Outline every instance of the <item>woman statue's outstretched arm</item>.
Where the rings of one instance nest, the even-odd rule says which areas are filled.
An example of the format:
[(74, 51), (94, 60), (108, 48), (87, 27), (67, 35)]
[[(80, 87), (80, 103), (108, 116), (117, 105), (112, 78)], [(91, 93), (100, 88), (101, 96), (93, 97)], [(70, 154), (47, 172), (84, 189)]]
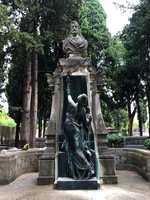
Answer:
[(70, 88), (70, 76), (68, 75), (66, 79), (67, 87), (67, 94), (68, 102), (74, 107), (78, 106), (77, 105), (72, 98)]

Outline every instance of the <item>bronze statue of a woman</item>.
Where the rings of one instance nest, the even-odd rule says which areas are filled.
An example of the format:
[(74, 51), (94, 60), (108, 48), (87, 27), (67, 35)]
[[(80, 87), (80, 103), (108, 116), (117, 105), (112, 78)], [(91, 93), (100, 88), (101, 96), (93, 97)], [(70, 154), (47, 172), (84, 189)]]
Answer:
[(89, 136), (91, 129), (90, 130), (91, 117), (88, 105), (88, 99), (86, 94), (82, 94), (78, 96), (77, 101), (77, 103), (74, 102), (71, 96), (70, 91), (70, 79), (68, 75), (67, 80), (67, 95), (69, 107), (69, 111), (66, 114), (66, 118), (64, 124), (64, 131), (66, 139), (66, 149), (69, 168), (69, 176), (74, 178), (77, 179), (87, 179), (91, 178), (94, 174), (94, 164), (93, 162), (94, 150), (91, 149), (88, 142)]

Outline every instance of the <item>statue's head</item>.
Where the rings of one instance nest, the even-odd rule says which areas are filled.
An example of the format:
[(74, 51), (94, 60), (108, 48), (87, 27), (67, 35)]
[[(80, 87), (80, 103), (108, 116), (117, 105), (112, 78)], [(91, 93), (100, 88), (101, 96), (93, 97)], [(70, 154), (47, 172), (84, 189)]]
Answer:
[(87, 57), (87, 51), (88, 43), (84, 38), (81, 33), (79, 25), (77, 21), (72, 21), (71, 23), (70, 32), (69, 36), (63, 41), (63, 49), (67, 56), (70, 57)]
[(84, 94), (79, 95), (77, 99), (78, 103), (78, 105), (83, 106), (88, 106), (88, 99), (87, 95), (83, 93)]
[(70, 31), (73, 36), (75, 36), (79, 34), (80, 34), (80, 29), (79, 25), (77, 21), (72, 21), (71, 24)]

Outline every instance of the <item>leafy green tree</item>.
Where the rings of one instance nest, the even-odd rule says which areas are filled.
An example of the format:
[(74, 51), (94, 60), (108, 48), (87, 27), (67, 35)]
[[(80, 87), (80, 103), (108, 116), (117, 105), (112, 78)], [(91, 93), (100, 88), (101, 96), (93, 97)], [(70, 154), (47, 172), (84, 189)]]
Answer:
[(95, 68), (98, 68), (101, 62), (104, 60), (105, 56), (105, 51), (108, 46), (109, 46), (110, 36), (106, 26), (106, 15), (103, 8), (98, 0), (84, 0), (80, 10), (80, 20), (81, 28), (82, 32), (87, 39), (89, 43), (89, 54), (91, 57), (92, 63)]
[[(61, 45), (60, 42), (64, 37), (67, 32), (69, 25), (70, 20), (75, 18), (78, 19), (78, 8), (81, 2), (80, 0), (68, 1), (70, 0), (61, 1), (55, 0), (57, 1), (16, 1), (9, 0), (1, 2), (10, 10), (12, 21), (13, 19), (14, 28), (10, 33), (9, 37), (11, 44), (10, 54), (12, 56), (10, 72), (9, 73), (9, 83), (7, 87), (8, 94), (8, 98), (10, 103), (10, 107), (13, 111), (10, 110), (14, 115), (18, 116), (22, 115), (22, 120), (18, 119), (18, 128), (21, 120), (21, 137), (24, 143), (33, 143), (33, 137), (35, 136), (37, 112), (38, 99), (41, 99), (39, 106), (39, 109), (43, 103), (44, 105), (48, 92), (45, 96), (45, 89), (40, 90), (42, 83), (40, 83), (38, 87), (38, 79), (44, 79), (46, 82), (45, 72), (51, 72), (55, 69), (57, 62), (58, 58), (62, 55), (60, 48)], [(17, 101), (13, 97), (13, 92), (16, 87), (20, 88), (19, 92), (20, 96), (18, 98), (16, 95)], [(38, 89), (39, 88), (41, 96), (37, 97)], [(17, 73), (21, 73), (22, 77), (18, 77)], [(13, 82), (13, 78), (16, 78), (17, 80)], [(16, 138), (19, 138), (18, 134), (16, 134)], [(42, 67), (44, 63), (44, 70)], [(43, 114), (44, 118), (45, 120), (45, 114)], [(18, 87), (18, 83), (20, 83), (19, 87)], [(40, 98), (44, 96), (45, 98)], [(47, 100), (47, 105), (49, 102)]]
[(102, 107), (107, 104), (107, 106), (103, 108), (104, 112), (104, 117), (107, 123), (108, 119), (109, 119), (109, 126), (112, 126), (119, 129), (127, 127), (125, 126), (124, 119), (125, 117), (127, 100), (124, 92), (125, 92), (123, 87), (125, 87), (125, 78), (126, 74), (123, 72), (126, 62), (126, 55), (127, 53), (122, 42), (119, 38), (119, 36), (114, 36), (116, 37), (112, 38), (111, 44), (105, 51), (107, 56), (105, 61), (105, 83), (104, 87), (102, 91), (102, 100), (104, 103), (103, 102)]
[(24, 72), (25, 64), (25, 59), (24, 54), (25, 56), (25, 50), (23, 46), (18, 44), (17, 44), (12, 47), (11, 48), (11, 52), (12, 58), (11, 63), (12, 61), (10, 70), (9, 68), (8, 78), (8, 82), (6, 86), (6, 91), (7, 97), (9, 104), (9, 112), (10, 114), (14, 119), (17, 124), (16, 128), (16, 132), (15, 145), (18, 146), (19, 144), (19, 139), (21, 124), (22, 105), (23, 87)]
[(5, 72), (6, 70), (6, 66), (5, 64), (6, 60), (5, 56), (6, 56), (5, 48), (4, 48), (7, 43), (7, 39), (6, 35), (8, 30), (9, 22), (7, 7), (3, 5), (0, 2), (0, 96), (3, 91), (4, 93), (4, 82), (6, 77), (4, 76), (6, 76)]
[[(149, 1), (145, 0), (141, 0), (139, 5), (135, 10), (135, 12), (132, 17), (130, 21), (130, 23), (124, 30), (122, 37), (124, 41), (125, 46), (128, 51), (128, 58), (127, 62), (129, 67), (130, 67), (130, 71), (132, 75), (131, 81), (129, 82), (133, 81), (134, 82), (135, 90), (134, 94), (137, 106), (139, 125), (140, 134), (142, 135), (142, 117), (140, 105), (140, 101), (141, 97), (143, 99), (145, 95), (144, 96), (145, 93), (147, 97), (149, 114), (150, 114), (150, 106), (149, 96), (150, 98), (149, 91), (150, 91), (149, 82), (150, 82), (149, 77), (150, 72), (149, 69), (149, 64), (150, 60), (149, 55), (149, 44), (150, 39), (149, 34), (149, 18), (150, 20), (149, 7), (150, 9)], [(150, 121), (149, 124), (150, 126)]]

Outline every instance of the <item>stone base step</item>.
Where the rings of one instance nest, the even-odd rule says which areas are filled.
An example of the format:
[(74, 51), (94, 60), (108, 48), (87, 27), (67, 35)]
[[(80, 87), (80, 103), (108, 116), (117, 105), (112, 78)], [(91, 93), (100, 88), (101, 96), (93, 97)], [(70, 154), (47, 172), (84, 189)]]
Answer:
[(88, 180), (75, 180), (71, 178), (65, 177), (59, 177), (55, 182), (55, 187), (56, 189), (65, 190), (95, 190), (100, 189), (100, 184), (96, 177), (93, 178)]

